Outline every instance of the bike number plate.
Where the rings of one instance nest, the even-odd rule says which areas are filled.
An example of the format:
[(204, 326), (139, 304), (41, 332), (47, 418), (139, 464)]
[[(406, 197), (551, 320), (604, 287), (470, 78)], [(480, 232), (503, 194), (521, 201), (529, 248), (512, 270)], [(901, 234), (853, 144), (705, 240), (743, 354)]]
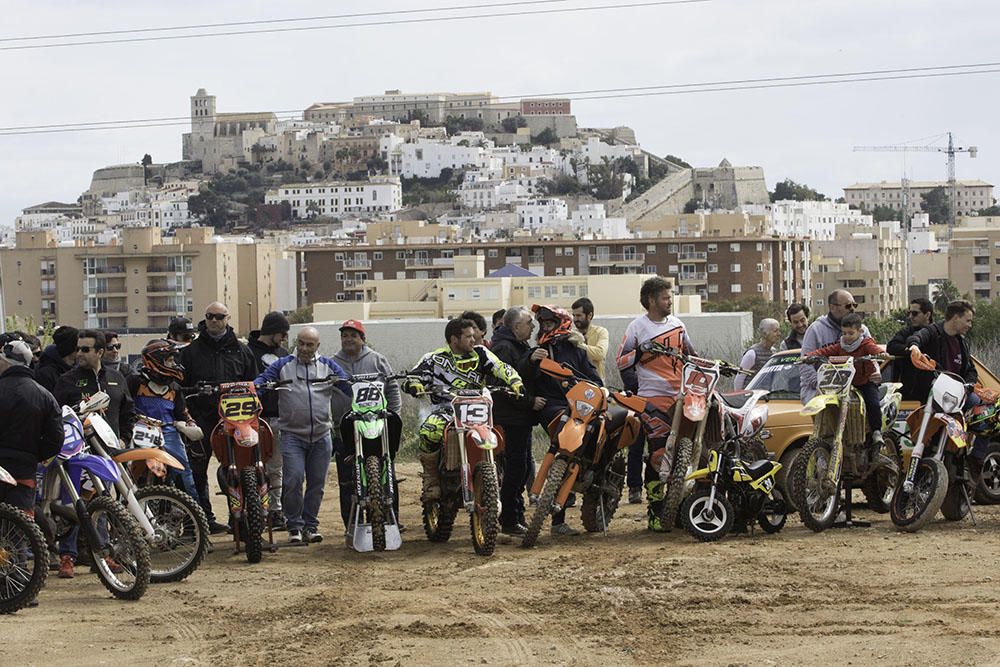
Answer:
[(855, 369), (852, 361), (845, 365), (822, 364), (817, 372), (817, 385), (820, 390), (826, 392), (834, 393), (851, 384), (855, 373)]
[(717, 369), (704, 367), (693, 364), (686, 364), (683, 370), (683, 379), (684, 391), (689, 394), (705, 396), (709, 395), (712, 391), (719, 378), (719, 373)]
[(258, 407), (258, 400), (254, 395), (247, 396), (227, 397), (220, 400), (220, 409), (224, 418), (231, 421), (245, 421), (253, 418), (256, 414)]
[(153, 427), (140, 421), (135, 424), (133, 431), (132, 446), (142, 448), (157, 448), (162, 446), (163, 442), (163, 437), (159, 428)]
[(770, 493), (774, 487), (774, 480), (772, 477), (768, 477), (761, 481), (761, 485), (762, 489), (765, 493)]
[(384, 392), (383, 383), (379, 382), (356, 382), (352, 388), (354, 407), (362, 409), (377, 409), (382, 407), (384, 402)]
[(457, 400), (453, 402), (455, 414), (455, 425), (460, 428), (467, 426), (471, 426), (487, 424), (491, 424), (491, 407), (488, 403), (477, 400), (467, 401)]

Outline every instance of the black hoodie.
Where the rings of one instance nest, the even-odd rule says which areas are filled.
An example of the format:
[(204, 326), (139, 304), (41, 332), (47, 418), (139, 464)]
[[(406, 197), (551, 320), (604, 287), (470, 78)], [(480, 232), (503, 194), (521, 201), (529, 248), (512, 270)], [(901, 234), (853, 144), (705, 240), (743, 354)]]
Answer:
[(60, 451), (63, 441), (61, 411), (53, 396), (34, 381), (32, 371), (24, 366), (14, 365), (0, 375), (0, 465), (16, 479), (34, 479), (38, 463), (55, 455)]
[(40, 356), (37, 369), (35, 369), (35, 381), (46, 389), (51, 392), (54, 388), (59, 377), (71, 369), (73, 367), (65, 362), (54, 344), (50, 344), (44, 348)]
[[(274, 362), (290, 353), (286, 348), (279, 346), (270, 346), (259, 340), (261, 334), (260, 329), (250, 332), (248, 346), (257, 361), (257, 372), (261, 373)], [(265, 418), (273, 418), (278, 416), (278, 396), (276, 392), (266, 391), (261, 394), (262, 414)]]
[[(511, 330), (502, 324), (495, 329), (491, 341), (490, 349), (497, 357), (517, 370), (522, 377), (532, 369), (530, 360), (531, 346), (525, 341), (518, 341)], [(526, 392), (520, 400), (500, 393), (493, 396), (494, 404), (494, 419), (501, 426), (505, 424), (522, 426), (536, 424), (537, 414), (533, 409), (534, 395)]]
[[(250, 349), (238, 340), (233, 330), (230, 326), (218, 341), (208, 335), (204, 320), (199, 323), (199, 336), (190, 344), (181, 350), (181, 362), (185, 370), (183, 386), (192, 388), (199, 382), (215, 383), (254, 380), (258, 374), (257, 369), (257, 361)], [(211, 396), (197, 396), (191, 398), (188, 408), (195, 420), (212, 420), (217, 416), (218, 398)]]

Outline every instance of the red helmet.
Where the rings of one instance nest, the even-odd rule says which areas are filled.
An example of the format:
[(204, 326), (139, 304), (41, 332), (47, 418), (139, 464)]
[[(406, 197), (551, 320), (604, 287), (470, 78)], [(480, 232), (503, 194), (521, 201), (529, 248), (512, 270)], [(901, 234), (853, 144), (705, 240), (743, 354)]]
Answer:
[(185, 369), (177, 361), (177, 348), (172, 342), (165, 340), (155, 340), (146, 345), (141, 354), (145, 371), (150, 380), (162, 384), (168, 384), (171, 380), (182, 381)]
[(536, 315), (536, 320), (553, 319), (557, 321), (557, 326), (550, 331), (546, 332), (540, 330), (537, 339), (538, 345), (542, 346), (552, 341), (571, 333), (573, 329), (573, 322), (572, 317), (569, 312), (560, 307), (552, 305), (544, 305), (534, 304), (531, 308)]

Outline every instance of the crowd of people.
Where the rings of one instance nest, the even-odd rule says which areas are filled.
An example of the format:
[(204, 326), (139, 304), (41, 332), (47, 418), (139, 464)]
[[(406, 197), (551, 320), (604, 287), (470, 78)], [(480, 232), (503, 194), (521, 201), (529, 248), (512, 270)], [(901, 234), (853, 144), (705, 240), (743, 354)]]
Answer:
[[(33, 507), (36, 464), (58, 453), (63, 438), (60, 405), (73, 405), (101, 390), (110, 396), (106, 420), (126, 444), (138, 413), (164, 421), (165, 448), (185, 465), (175, 482), (199, 501), (214, 535), (232, 531), (227, 519), (214, 514), (209, 470), (211, 433), (219, 419), (217, 396), (201, 393), (185, 398), (185, 388), (204, 383), (289, 380), (286, 391), (261, 391), (262, 414), (273, 430), (274, 449), (266, 465), (272, 526), (287, 530), (289, 542), (321, 542), (319, 515), (328, 470), (333, 460), (339, 480), (341, 517), (347, 527), (353, 489), (353, 451), (345, 448), (336, 428), (351, 408), (349, 377), (363, 373), (394, 374), (387, 358), (369, 345), (365, 324), (352, 318), (341, 323), (339, 349), (330, 356), (320, 354), (320, 332), (312, 325), (301, 328), (289, 350), (289, 321), (281, 312), (269, 312), (244, 343), (233, 330), (227, 305), (213, 301), (197, 326), (185, 317), (173, 318), (164, 337), (149, 341), (134, 367), (122, 359), (118, 333), (60, 325), (47, 346), (29, 332), (9, 332), (0, 337), (0, 464), (18, 479), (18, 486), (0, 489), (0, 500), (30, 512)], [(446, 323), (445, 345), (422, 356), (401, 384), (387, 382), (386, 395), (395, 439), (400, 433), (401, 390), (419, 396), (434, 387), (463, 388), (503, 385), (509, 390), (495, 395), (494, 419), (505, 435), (500, 531), (513, 537), (525, 534), (525, 491), (533, 479), (532, 432), (537, 425), (544, 428), (568, 407), (562, 385), (538, 369), (543, 358), (571, 366), (576, 374), (602, 386), (610, 351), (609, 330), (594, 323), (595, 306), (588, 298), (579, 298), (568, 310), (554, 305), (515, 306), (492, 314), (492, 334), (483, 315), (467, 311)], [(907, 313), (910, 321), (884, 348), (873, 341), (849, 291), (837, 289), (827, 297), (827, 313), (810, 322), (810, 308), (794, 303), (785, 310), (790, 333), (783, 340), (779, 321), (764, 318), (758, 325), (759, 340), (739, 360), (751, 376), (779, 349), (801, 349), (803, 355), (866, 355), (886, 351), (895, 357), (895, 375), (903, 384), (903, 399), (925, 399), (931, 375), (913, 367), (904, 356), (915, 347), (970, 384), (977, 380), (966, 339), (976, 309), (965, 300), (951, 303), (938, 323), (930, 301), (914, 298)], [(653, 345), (696, 353), (683, 321), (673, 314), (672, 283), (655, 276), (644, 282), (638, 296), (644, 313), (629, 324), (614, 359), (625, 388), (647, 399), (642, 432), (628, 450), (626, 480), (629, 503), (648, 502), (648, 528), (657, 532), (664, 491), (658, 472), (671, 426), (672, 408), (680, 386), (682, 364), (652, 352)], [(439, 398), (417, 430), (424, 500), (440, 494), (438, 457), (451, 405)], [(872, 363), (859, 368), (854, 381), (868, 406), (873, 439), (878, 439), (878, 368)], [(60, 545), (59, 577), (74, 577), (76, 534), (69, 534)], [(801, 397), (804, 403), (816, 392), (815, 369), (801, 366)], [(576, 534), (561, 511), (553, 516), (551, 531), (556, 537)], [(982, 459), (984, 443), (977, 441), (972, 466)], [(336, 382), (314, 382), (332, 376)]]

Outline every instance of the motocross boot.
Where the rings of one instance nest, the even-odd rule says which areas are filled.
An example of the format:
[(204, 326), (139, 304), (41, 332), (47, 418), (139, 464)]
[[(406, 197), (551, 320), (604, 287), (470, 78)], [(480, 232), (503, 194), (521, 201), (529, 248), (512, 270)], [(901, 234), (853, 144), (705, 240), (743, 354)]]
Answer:
[(660, 516), (660, 512), (664, 498), (664, 484), (658, 480), (654, 480), (646, 483), (646, 489), (648, 502), (647, 509), (647, 529), (654, 532), (669, 532), (661, 525)]
[(418, 455), (423, 468), (422, 479), (423, 483), (421, 501), (438, 500), (441, 498), (440, 480), (439, 459), (439, 452), (422, 453)]

